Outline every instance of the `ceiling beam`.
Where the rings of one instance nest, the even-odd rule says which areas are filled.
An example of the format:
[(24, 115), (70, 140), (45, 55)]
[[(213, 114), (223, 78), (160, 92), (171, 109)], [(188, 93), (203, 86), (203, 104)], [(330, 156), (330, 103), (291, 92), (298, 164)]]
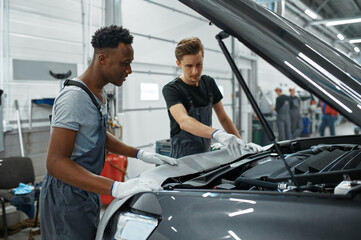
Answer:
[[(286, 7), (300, 16), (306, 21), (305, 26), (304, 24), (303, 28), (312, 27), (320, 30), (316, 30), (321, 32), (327, 36), (328, 34), (329, 41), (331, 44), (334, 43), (338, 43), (342, 46), (343, 46), (346, 51), (349, 51), (354, 52), (354, 49), (355, 45), (351, 43), (343, 41), (338, 42), (337, 33), (338, 35), (339, 31), (333, 27), (327, 27), (320, 24), (311, 25), (312, 20), (308, 20), (310, 19), (310, 17), (306, 15), (303, 11), (308, 8), (307, 6), (303, 4), (300, 0), (288, 0), (290, 1), (286, 1)], [(314, 21), (317, 22), (323, 21), (325, 20), (320, 20), (318, 21)]]
[(314, 11), (317, 13), (331, 0), (325, 0), (327, 1), (323, 1), (322, 4)]
[(361, 43), (361, 37), (357, 38), (347, 39), (345, 38), (344, 40), (340, 40), (340, 39), (335, 40), (335, 42), (339, 43), (343, 42), (342, 43), (348, 42), (349, 43)]
[(353, 1), (356, 6), (361, 13), (361, 8), (360, 3), (356, 0)]
[(282, 0), (254, 0), (259, 4), (269, 4), (274, 3)]
[(358, 16), (346, 18), (342, 18), (324, 19), (316, 21), (311, 21), (306, 25), (320, 25), (324, 24), (328, 26), (342, 25), (347, 24), (357, 23), (361, 22), (361, 15), (358, 15)]

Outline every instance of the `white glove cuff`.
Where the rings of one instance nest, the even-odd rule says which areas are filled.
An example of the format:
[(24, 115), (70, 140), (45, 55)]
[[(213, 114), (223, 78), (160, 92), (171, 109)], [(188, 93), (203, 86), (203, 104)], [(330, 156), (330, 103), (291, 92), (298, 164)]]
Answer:
[(220, 134), (222, 133), (222, 130), (218, 129), (212, 133), (211, 137), (212, 139), (216, 139), (219, 135)]
[(110, 193), (111, 196), (114, 197), (113, 193), (113, 189), (115, 189), (115, 186), (114, 186), (117, 182), (118, 181), (114, 181), (111, 188)]
[(144, 150), (140, 149), (139, 148), (136, 154), (136, 158), (138, 159), (141, 159), (143, 154)]

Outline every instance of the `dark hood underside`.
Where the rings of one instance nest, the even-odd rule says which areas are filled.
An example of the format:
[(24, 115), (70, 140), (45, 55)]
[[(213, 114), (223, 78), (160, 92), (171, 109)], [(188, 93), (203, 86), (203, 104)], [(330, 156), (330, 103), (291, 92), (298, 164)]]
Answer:
[(330, 105), (347, 118), (361, 127), (361, 118), (357, 117), (361, 114), (361, 67), (343, 54), (315, 36), (278, 15), (266, 9), (254, 2), (246, 0), (232, 0), (228, 1), (218, 0), (179, 0), (208, 19), (217, 26), (240, 41), (288, 77), (298, 85), (304, 89), (312, 93)]

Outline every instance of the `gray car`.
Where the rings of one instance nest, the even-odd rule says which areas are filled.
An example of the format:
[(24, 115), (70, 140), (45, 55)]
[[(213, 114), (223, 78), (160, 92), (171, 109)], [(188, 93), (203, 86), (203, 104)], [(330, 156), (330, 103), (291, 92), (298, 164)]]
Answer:
[(273, 144), (266, 146), (261, 153), (244, 152), (241, 158), (233, 159), (224, 149), (180, 158), (178, 167), (161, 166), (143, 173), (140, 177), (149, 179), (160, 184), (163, 189), (159, 191), (139, 193), (120, 200), (114, 200), (104, 213), (98, 228), (97, 239), (295, 239), (361, 239), (361, 135), (338, 136), (315, 138), (307, 138), (277, 142), (273, 133), (261, 113), (230, 54), (222, 41), (229, 36), (233, 36), (288, 77), (298, 85), (316, 96), (331, 106), (349, 120), (361, 127), (361, 67), (345, 55), (298, 26), (251, 1), (243, 0), (179, 0), (184, 4), (193, 9), (223, 30), (215, 38), (219, 45), (259, 119), (262, 124), (264, 133)]

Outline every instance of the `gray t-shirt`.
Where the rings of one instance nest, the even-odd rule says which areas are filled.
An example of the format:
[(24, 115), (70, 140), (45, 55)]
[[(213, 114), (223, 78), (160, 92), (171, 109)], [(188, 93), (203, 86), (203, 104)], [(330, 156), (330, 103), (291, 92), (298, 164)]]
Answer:
[[(99, 111), (85, 91), (76, 86), (66, 86), (58, 95), (54, 102), (52, 113), (52, 128), (55, 127), (63, 128), (73, 130), (78, 132), (76, 138), (75, 144), (71, 159), (73, 159), (89, 151), (94, 148), (98, 139), (100, 119)], [(100, 105), (103, 116), (107, 115), (107, 108), (106, 104), (103, 104), (95, 97)], [(80, 79), (73, 79), (74, 81), (78, 81), (85, 85)]]

